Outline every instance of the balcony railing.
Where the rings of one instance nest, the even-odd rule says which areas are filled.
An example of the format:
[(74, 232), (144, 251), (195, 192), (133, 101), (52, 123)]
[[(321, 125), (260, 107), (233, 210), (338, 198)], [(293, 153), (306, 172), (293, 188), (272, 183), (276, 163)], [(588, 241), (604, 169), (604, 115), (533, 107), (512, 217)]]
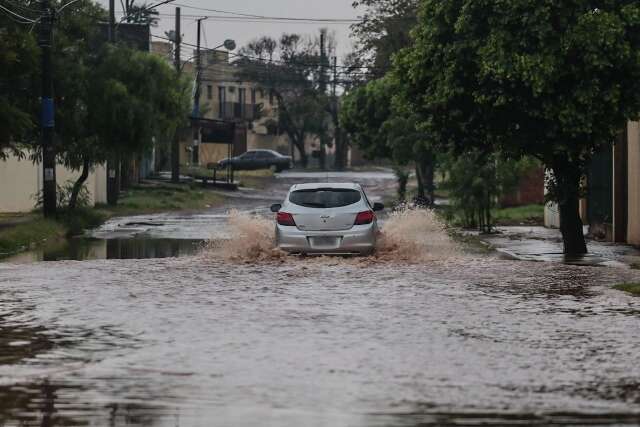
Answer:
[(243, 104), (235, 102), (228, 102), (223, 104), (219, 104), (218, 118), (226, 120), (254, 120), (258, 118), (257, 110), (258, 111), (257, 105), (249, 104)]

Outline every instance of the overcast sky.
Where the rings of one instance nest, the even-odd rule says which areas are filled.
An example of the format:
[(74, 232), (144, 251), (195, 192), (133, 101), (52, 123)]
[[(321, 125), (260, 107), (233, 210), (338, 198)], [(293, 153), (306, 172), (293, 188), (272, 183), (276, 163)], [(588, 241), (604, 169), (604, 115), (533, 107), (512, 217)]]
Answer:
[[(184, 42), (196, 44), (196, 17), (192, 15), (234, 16), (216, 12), (192, 9), (185, 6), (190, 6), (256, 15), (301, 18), (356, 19), (359, 12), (351, 7), (351, 0), (319, 0), (315, 1), (303, 0), (177, 0), (173, 3), (157, 7), (161, 14), (174, 14), (176, 5), (180, 5), (183, 17), (181, 21)], [(223, 22), (210, 18), (203, 22), (202, 46), (215, 47), (227, 38), (235, 39), (239, 48), (254, 38), (264, 35), (278, 37), (284, 32), (306, 34), (317, 33), (321, 27), (326, 26), (330, 31), (334, 31), (338, 42), (338, 56), (339, 60), (352, 49), (352, 43), (349, 37), (349, 25), (345, 23), (331, 24), (317, 23), (247, 22)], [(152, 34), (164, 36), (164, 32), (174, 28), (174, 16), (161, 16), (159, 26), (152, 29)], [(123, 15), (119, 0), (116, 0), (116, 20)], [(99, 0), (107, 8), (109, 0)]]

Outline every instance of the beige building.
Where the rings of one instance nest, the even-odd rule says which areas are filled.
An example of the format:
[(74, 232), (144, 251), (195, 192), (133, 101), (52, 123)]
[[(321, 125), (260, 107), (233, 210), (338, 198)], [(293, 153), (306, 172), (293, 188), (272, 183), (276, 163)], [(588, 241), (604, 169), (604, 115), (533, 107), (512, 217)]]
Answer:
[(200, 101), (199, 116), (205, 120), (231, 123), (235, 123), (235, 134), (231, 151), (228, 143), (214, 137), (206, 137), (204, 132), (193, 129), (182, 138), (180, 159), (181, 165), (194, 166), (205, 166), (216, 163), (230, 154), (237, 155), (251, 149), (263, 148), (276, 150), (284, 154), (291, 154), (291, 149), (287, 137), (279, 134), (277, 127), (272, 126), (276, 121), (277, 100), (269, 90), (254, 82), (243, 80), (240, 70), (237, 65), (230, 63), (228, 51), (202, 51), (201, 56)]
[[(20, 159), (11, 155), (6, 161), (0, 160), (0, 212), (4, 213), (13, 212), (25, 212), (33, 210), (36, 206), (36, 200), (42, 189), (42, 169), (40, 163), (34, 163), (28, 159)], [(85, 184), (93, 205), (107, 203), (106, 190), (106, 169), (101, 165), (92, 170)], [(59, 164), (56, 169), (56, 179), (59, 186), (71, 181), (75, 181), (80, 174), (80, 171), (72, 171)]]

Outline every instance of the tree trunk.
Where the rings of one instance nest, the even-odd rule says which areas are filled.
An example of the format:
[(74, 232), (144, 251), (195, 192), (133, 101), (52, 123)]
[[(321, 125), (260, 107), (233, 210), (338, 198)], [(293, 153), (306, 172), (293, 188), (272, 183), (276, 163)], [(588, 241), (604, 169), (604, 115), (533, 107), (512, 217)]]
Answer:
[(418, 181), (418, 197), (425, 199), (427, 199), (430, 206), (434, 205), (434, 193), (435, 189), (434, 182), (435, 167), (434, 160), (434, 156), (432, 152), (428, 152), (422, 154), (416, 162), (416, 173)]
[(571, 255), (587, 254), (587, 249), (583, 231), (583, 224), (579, 212), (579, 194), (581, 174), (579, 167), (571, 162), (567, 159), (559, 159), (554, 161), (552, 169), (555, 181), (553, 191), (557, 196), (557, 201), (560, 214), (560, 228), (563, 239), (564, 253)]
[(78, 178), (74, 184), (70, 197), (68, 204), (68, 209), (72, 210), (76, 209), (78, 197), (81, 190), (89, 175), (90, 163), (86, 158), (83, 162), (83, 168), (81, 174)]
[(304, 137), (300, 138), (290, 135), (290, 137), (294, 145), (298, 151), (300, 155), (300, 162), (303, 168), (306, 168), (308, 164), (308, 157), (306, 152), (305, 151)]
[(114, 158), (107, 160), (107, 201), (109, 205), (113, 206), (117, 204), (119, 193), (119, 185), (118, 180), (119, 168), (119, 164), (115, 155)]
[(347, 160), (346, 156), (347, 152), (345, 142), (342, 137), (342, 133), (340, 129), (336, 126), (335, 137), (335, 146), (336, 148), (335, 153), (335, 157), (334, 166), (336, 170), (343, 170), (346, 168)]
[(122, 190), (126, 190), (130, 188), (132, 184), (132, 162), (129, 156), (125, 156), (125, 157), (121, 162), (121, 170), (120, 187)]
[(417, 191), (417, 197), (421, 198), (425, 198), (425, 190), (424, 183), (423, 170), (422, 165), (420, 161), (417, 161), (415, 167), (417, 182), (418, 186)]
[(171, 153), (170, 157), (171, 161), (171, 182), (176, 184), (179, 183), (180, 163), (179, 158), (180, 152), (179, 135), (179, 131), (177, 128), (173, 137), (171, 144)]

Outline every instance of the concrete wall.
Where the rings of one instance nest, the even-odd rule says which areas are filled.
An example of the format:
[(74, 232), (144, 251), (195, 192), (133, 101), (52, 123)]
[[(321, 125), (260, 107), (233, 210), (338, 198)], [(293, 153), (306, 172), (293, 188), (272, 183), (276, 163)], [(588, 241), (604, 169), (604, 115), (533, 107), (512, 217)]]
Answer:
[[(41, 169), (40, 164), (35, 164), (28, 160), (21, 160), (11, 155), (6, 161), (0, 161), (0, 212), (26, 212), (35, 208), (37, 194), (41, 191), (42, 185)], [(101, 165), (91, 172), (85, 184), (93, 204), (107, 203), (106, 192), (106, 169)], [(75, 181), (79, 175), (80, 171), (71, 171), (58, 164), (56, 168), (56, 177), (58, 185), (63, 185), (70, 180)]]
[(274, 135), (262, 134), (251, 131), (249, 131), (247, 135), (247, 150), (260, 149), (269, 149), (277, 151), (285, 155), (290, 155), (289, 139), (284, 135)]
[(22, 160), (12, 156), (5, 161), (0, 160), (0, 212), (21, 212), (33, 209), (35, 202), (35, 198), (39, 188), (39, 168), (28, 159)]
[(630, 122), (627, 127), (628, 141), (628, 173), (627, 177), (628, 181), (628, 189), (627, 242), (634, 245), (640, 245), (640, 122)]

